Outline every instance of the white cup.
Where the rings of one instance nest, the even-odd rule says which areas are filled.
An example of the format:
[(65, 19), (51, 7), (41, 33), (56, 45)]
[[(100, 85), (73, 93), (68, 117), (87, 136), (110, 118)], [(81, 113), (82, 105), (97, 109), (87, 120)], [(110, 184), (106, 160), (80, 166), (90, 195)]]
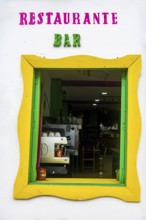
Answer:
[(50, 132), (49, 135), (49, 137), (54, 137), (54, 132)]
[(45, 132), (43, 132), (42, 135), (43, 137), (47, 137), (47, 133)]
[(61, 137), (61, 134), (58, 132), (56, 132), (55, 135), (55, 137)]

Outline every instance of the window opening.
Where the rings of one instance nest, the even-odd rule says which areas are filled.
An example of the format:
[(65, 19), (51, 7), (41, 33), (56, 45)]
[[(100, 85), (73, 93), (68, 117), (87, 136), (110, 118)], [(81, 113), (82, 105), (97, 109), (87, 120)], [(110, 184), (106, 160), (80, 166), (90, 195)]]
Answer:
[[(120, 183), (124, 184), (126, 180), (125, 178), (126, 160), (126, 125), (127, 103), (127, 69), (110, 69), (104, 70), (100, 69), (92, 70), (52, 70), (42, 69), (44, 70), (35, 69), (34, 80), (33, 98), (32, 119), (31, 150), (30, 166), (29, 171), (30, 176), (29, 181), (36, 182), (37, 174), (37, 168), (40, 166), (47, 170), (47, 178), (107, 178), (117, 179)], [(79, 74), (82, 77), (79, 79)]]

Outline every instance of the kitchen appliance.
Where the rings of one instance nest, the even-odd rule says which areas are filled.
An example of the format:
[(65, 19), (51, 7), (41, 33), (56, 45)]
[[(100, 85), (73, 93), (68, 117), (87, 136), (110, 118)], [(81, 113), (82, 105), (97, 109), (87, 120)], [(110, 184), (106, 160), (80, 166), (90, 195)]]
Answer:
[(41, 153), (40, 160), (41, 166), (45, 168), (47, 171), (46, 177), (65, 177), (70, 176), (70, 163), (71, 163), (70, 159), (70, 155), (66, 148), (68, 142), (66, 137), (52, 137), (46, 136), (48, 137), (41, 137)]
[(70, 158), (68, 154), (67, 156), (66, 146), (68, 142), (66, 137), (41, 137), (41, 152), (40, 161), (41, 163), (58, 164), (69, 164), (70, 162)]
[(51, 131), (55, 132), (59, 131), (62, 135), (63, 132), (63, 136), (67, 138), (67, 146), (74, 147), (75, 151), (75, 154), (78, 154), (79, 138), (79, 125), (75, 124), (48, 124), (43, 126), (43, 131)]

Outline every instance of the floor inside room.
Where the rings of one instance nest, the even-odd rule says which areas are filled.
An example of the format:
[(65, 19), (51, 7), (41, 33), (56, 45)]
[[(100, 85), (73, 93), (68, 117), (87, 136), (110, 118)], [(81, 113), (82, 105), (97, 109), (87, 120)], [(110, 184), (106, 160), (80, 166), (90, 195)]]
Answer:
[[(101, 163), (105, 163), (99, 165), (99, 160), (97, 163), (97, 167), (96, 165), (95, 169), (91, 167), (92, 168), (85, 167), (84, 170), (73, 170), (72, 174), (72, 178), (115, 178), (116, 173), (116, 171), (114, 176), (114, 174), (112, 161), (112, 157), (111, 155), (107, 155), (105, 160)], [(89, 164), (88, 166), (90, 166)]]

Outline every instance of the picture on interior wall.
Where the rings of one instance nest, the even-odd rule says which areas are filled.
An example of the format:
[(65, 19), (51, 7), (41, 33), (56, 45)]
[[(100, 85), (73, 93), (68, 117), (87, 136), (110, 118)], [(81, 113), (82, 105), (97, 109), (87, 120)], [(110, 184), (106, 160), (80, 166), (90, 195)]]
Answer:
[[(135, 159), (138, 146), (140, 131), (140, 117), (137, 99), (137, 86), (141, 65), (141, 55), (129, 55), (122, 58), (111, 60), (88, 56), (76, 56), (53, 60), (42, 58), (36, 56), (22, 55), (21, 67), (24, 83), (24, 94), (18, 120), (18, 130), (21, 152), (20, 168), (15, 182), (14, 193), (14, 198), (29, 198), (40, 195), (52, 195), (75, 200), (93, 198), (103, 196), (110, 196), (119, 198), (128, 201), (139, 201), (140, 191)], [(137, 121), (133, 126), (133, 120)], [(26, 133), (24, 140), (24, 129)]]

